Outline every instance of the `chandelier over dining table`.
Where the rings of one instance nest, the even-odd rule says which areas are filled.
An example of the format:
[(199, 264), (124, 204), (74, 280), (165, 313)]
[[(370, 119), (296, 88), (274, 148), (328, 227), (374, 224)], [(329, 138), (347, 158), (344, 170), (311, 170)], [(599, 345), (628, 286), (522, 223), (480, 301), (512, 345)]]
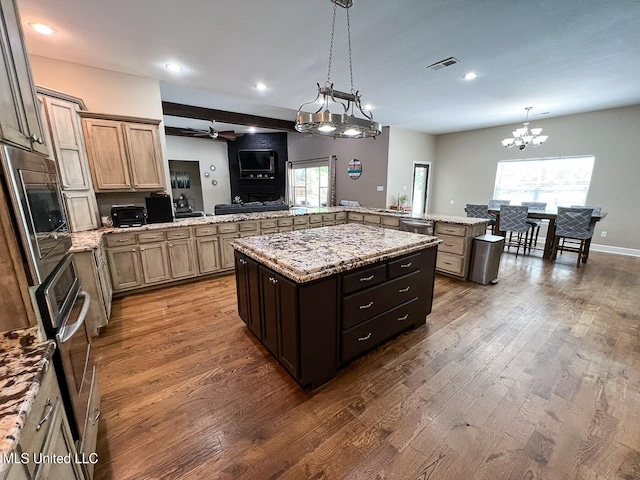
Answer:
[[(373, 121), (373, 114), (362, 106), (360, 92), (354, 89), (349, 16), (349, 9), (353, 4), (353, 0), (331, 0), (334, 4), (333, 21), (332, 26), (327, 79), (324, 85), (317, 84), (317, 95), (313, 101), (302, 104), (298, 110), (295, 125), (297, 132), (329, 136), (336, 138), (361, 138), (374, 137), (380, 134), (382, 130), (380, 123)], [(333, 50), (337, 6), (344, 8), (346, 12), (351, 88), (350, 92), (335, 91), (331, 78), (331, 67)], [(314, 113), (307, 113), (302, 111), (306, 105), (313, 105), (318, 107)]]
[(517, 129), (512, 132), (513, 138), (506, 138), (502, 141), (502, 145), (506, 148), (516, 147), (520, 150), (524, 150), (529, 145), (536, 147), (541, 145), (548, 139), (548, 135), (540, 135), (542, 128), (535, 128), (529, 129), (529, 122), (528, 120), (529, 112), (533, 107), (526, 107), (525, 110), (527, 111), (525, 123), (523, 123), (523, 127)]

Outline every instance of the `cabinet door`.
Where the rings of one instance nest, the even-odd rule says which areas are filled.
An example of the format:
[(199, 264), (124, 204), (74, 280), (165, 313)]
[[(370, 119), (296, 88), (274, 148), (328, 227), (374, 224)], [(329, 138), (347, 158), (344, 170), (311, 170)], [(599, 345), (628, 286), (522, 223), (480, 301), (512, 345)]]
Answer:
[(154, 125), (130, 123), (123, 123), (124, 132), (126, 140), (126, 147), (133, 180), (133, 185), (134, 189), (149, 189), (156, 190), (165, 188), (164, 175), (159, 140), (158, 126)]
[(228, 243), (235, 238), (239, 237), (239, 234), (229, 234), (227, 235), (220, 235), (220, 243), (221, 265), (221, 269), (230, 269), (234, 268), (234, 248)]
[(120, 122), (110, 120), (83, 118), (82, 120), (88, 157), (93, 177), (95, 191), (129, 191), (133, 189), (130, 177), (123, 134)]
[(146, 244), (140, 247), (140, 254), (144, 284), (151, 284), (165, 281), (171, 279), (168, 261), (167, 246), (165, 242), (158, 243)]
[(247, 325), (250, 330), (260, 339), (262, 335), (260, 318), (259, 285), (258, 266), (257, 262), (241, 254), (236, 253), (236, 280), (238, 307), (238, 313), (241, 318)]
[(20, 147), (32, 150), (45, 155), (49, 154), (48, 149), (44, 142), (45, 135), (43, 130), (38, 108), (27, 53), (24, 45), (23, 34), (16, 6), (14, 0), (0, 0), (0, 62), (4, 68), (0, 69), (0, 139)]
[(108, 270), (108, 261), (106, 252), (100, 244), (96, 252), (96, 257), (98, 276), (104, 302), (107, 321), (110, 318), (113, 289)]
[(111, 275), (112, 283), (114, 290), (118, 291), (137, 287), (142, 285), (142, 276), (140, 264), (140, 257), (137, 247), (133, 246), (119, 247), (108, 249), (108, 262)]
[(171, 278), (177, 279), (182, 278), (187, 278), (196, 275), (196, 266), (192, 239), (171, 241), (168, 244), (168, 250), (169, 262), (171, 274)]
[[(47, 434), (42, 454), (47, 455), (64, 457), (70, 454), (74, 459), (75, 449), (74, 444), (64, 412), (61, 404), (55, 411), (53, 421)], [(69, 463), (61, 462), (45, 462), (38, 465), (35, 477), (43, 479), (52, 479), (81, 480), (85, 478), (79, 469), (79, 465), (73, 461)]]
[(211, 236), (198, 238), (196, 240), (197, 255), (198, 257), (199, 273), (204, 274), (214, 272), (220, 270), (219, 249), (219, 240), (217, 236)]
[(278, 290), (277, 279), (274, 273), (262, 267), (259, 267), (259, 277), (261, 297), (261, 315), (262, 319), (261, 338), (263, 343), (274, 357), (278, 358)]
[(98, 217), (96, 201), (93, 191), (88, 191), (84, 192), (63, 192), (63, 196), (67, 210), (72, 232), (78, 232), (92, 230), (98, 228)]

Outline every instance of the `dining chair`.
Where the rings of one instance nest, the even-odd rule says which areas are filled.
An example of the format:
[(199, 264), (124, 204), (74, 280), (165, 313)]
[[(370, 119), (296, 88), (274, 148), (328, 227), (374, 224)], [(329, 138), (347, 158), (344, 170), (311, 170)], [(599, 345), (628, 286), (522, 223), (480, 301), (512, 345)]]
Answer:
[[(562, 238), (559, 247), (559, 251), (561, 255), (565, 245), (565, 243), (568, 244), (568, 247), (578, 248), (579, 241), (573, 239), (567, 238)], [(591, 206), (575, 205), (571, 205), (571, 208), (577, 208), (592, 209), (592, 215), (600, 215), (602, 210), (602, 206)], [(593, 227), (595, 227), (595, 223), (596, 222), (592, 221)]]
[[(488, 210), (499, 210), (501, 205), (510, 205), (510, 200), (492, 199), (488, 201)], [(488, 218), (493, 221), (493, 225), (492, 230), (494, 235), (499, 233), (495, 231), (495, 226), (497, 218), (495, 214), (488, 213)]]
[[(542, 223), (542, 219), (527, 219), (527, 223), (531, 226), (531, 240), (529, 243), (529, 253), (531, 252), (531, 248), (537, 246), (539, 232)], [(546, 210), (547, 202), (521, 202), (521, 206), (522, 205), (529, 207), (529, 209), (540, 210)]]
[[(526, 253), (528, 242), (528, 233), (531, 227), (527, 222), (528, 206), (514, 206), (503, 204), (500, 207), (500, 231), (510, 232), (509, 241), (504, 244), (509, 248), (516, 245), (516, 259), (518, 255), (520, 247), (523, 246), (523, 253)], [(516, 233), (516, 239), (514, 242), (511, 234)]]
[(560, 243), (565, 239), (570, 239), (576, 241), (576, 247), (563, 242), (562, 250), (578, 253), (577, 264), (578, 269), (582, 260), (586, 261), (588, 251), (586, 247), (586, 242), (593, 236), (595, 224), (591, 219), (593, 212), (593, 208), (586, 208), (582, 207), (558, 207), (558, 212), (556, 222), (556, 230), (553, 245), (551, 258), (555, 260), (557, 256), (557, 252), (560, 247)]
[(495, 218), (490, 218), (492, 217), (488, 212), (488, 205), (476, 204), (467, 204), (465, 209), (467, 217), (482, 218), (488, 219), (489, 221), (487, 225), (487, 228), (493, 231), (493, 227), (496, 223)]

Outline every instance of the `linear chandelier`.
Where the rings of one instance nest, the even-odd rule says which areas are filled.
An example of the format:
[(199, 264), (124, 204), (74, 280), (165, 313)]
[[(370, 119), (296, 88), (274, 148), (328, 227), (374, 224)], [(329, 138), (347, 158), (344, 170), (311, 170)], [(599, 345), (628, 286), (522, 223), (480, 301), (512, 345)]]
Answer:
[[(372, 113), (362, 107), (360, 93), (353, 87), (353, 76), (350, 32), (349, 9), (353, 4), (353, 0), (331, 0), (334, 6), (327, 79), (323, 87), (317, 84), (317, 96), (313, 101), (302, 104), (298, 110), (295, 125), (295, 129), (299, 132), (341, 138), (361, 138), (374, 137), (380, 134), (382, 130), (380, 123), (374, 122)], [(346, 11), (351, 89), (349, 93), (335, 90), (331, 81), (331, 67), (337, 6), (343, 7)], [(306, 113), (301, 110), (307, 105), (321, 105), (314, 113)], [(359, 110), (361, 117), (355, 116)], [(338, 112), (332, 114), (331, 109)]]
[(533, 107), (526, 107), (525, 110), (527, 111), (525, 123), (523, 123), (523, 127), (517, 129), (512, 132), (513, 138), (507, 138), (502, 141), (502, 145), (506, 148), (516, 147), (520, 150), (524, 150), (529, 145), (534, 147), (538, 147), (548, 139), (548, 135), (540, 135), (542, 128), (537, 128), (529, 129), (529, 124), (528, 120), (529, 112)]

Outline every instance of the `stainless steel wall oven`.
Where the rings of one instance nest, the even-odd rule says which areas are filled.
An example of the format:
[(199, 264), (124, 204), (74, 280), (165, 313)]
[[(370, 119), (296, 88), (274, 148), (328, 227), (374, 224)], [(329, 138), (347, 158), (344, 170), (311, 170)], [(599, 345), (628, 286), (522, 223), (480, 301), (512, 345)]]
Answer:
[(1, 146), (0, 151), (1, 165), (0, 176), (11, 202), (12, 212), (25, 252), (25, 259), (29, 269), (30, 283), (36, 285), (43, 281), (56, 266), (69, 249), (71, 245), (67, 220), (55, 163), (40, 155), (8, 146)]
[[(60, 262), (51, 273), (36, 290), (35, 296), (42, 321), (42, 326), (48, 338), (55, 339), (57, 346), (53, 359), (63, 400), (78, 453), (86, 458), (95, 451), (100, 411), (100, 395), (96, 368), (89, 335), (85, 322), (91, 300), (88, 294), (82, 291), (76, 272), (73, 254), (69, 252)], [(93, 477), (93, 464), (84, 464), (87, 479)]]

